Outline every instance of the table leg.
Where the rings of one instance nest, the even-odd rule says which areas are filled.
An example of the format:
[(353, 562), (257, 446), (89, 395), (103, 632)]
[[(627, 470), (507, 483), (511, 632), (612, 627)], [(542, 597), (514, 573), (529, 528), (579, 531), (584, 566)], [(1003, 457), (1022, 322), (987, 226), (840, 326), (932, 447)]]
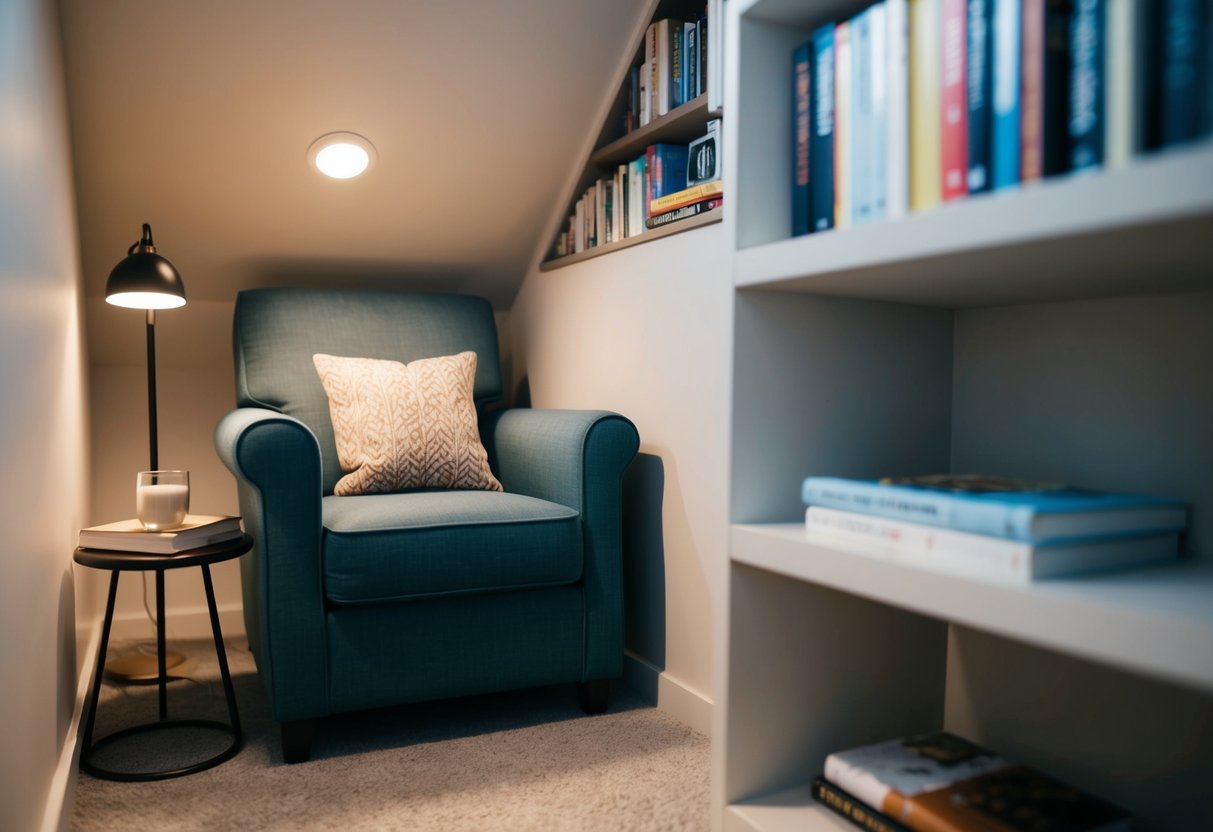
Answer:
[(201, 566), (218, 661), (220, 667), (231, 723), (237, 744), (242, 743), (242, 730), (239, 718), (233, 685), (224, 647), (213, 587), (211, 574), (207, 563)]
[(112, 571), (106, 608), (91, 695), (91, 700), (83, 738), (82, 757), (87, 758), (92, 746), (92, 739), (103, 676), (108, 642), (110, 635), (119, 575), (119, 571)]
[(164, 569), (155, 570), (157, 617), (158, 682), (159, 690), (159, 717), (161, 721), (167, 720), (167, 682), (166, 659), (166, 629), (164, 587)]

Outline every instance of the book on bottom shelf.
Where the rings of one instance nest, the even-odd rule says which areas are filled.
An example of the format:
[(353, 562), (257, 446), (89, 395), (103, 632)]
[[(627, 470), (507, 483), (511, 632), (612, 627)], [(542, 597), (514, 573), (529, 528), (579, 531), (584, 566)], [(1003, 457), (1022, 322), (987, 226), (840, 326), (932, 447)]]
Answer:
[(807, 477), (802, 486), (802, 498), (805, 503), (973, 533), (1040, 543), (1060, 539), (1183, 531), (1186, 524), (1186, 508), (1181, 500), (1147, 495), (1102, 492), (1055, 484), (976, 475), (930, 475), (864, 480), (827, 477)]
[(1123, 809), (1026, 766), (1003, 759), (991, 751), (946, 731), (882, 742), (830, 754), (826, 759), (824, 778), (876, 813), (918, 832), (957, 832), (964, 829), (985, 832), (1021, 832), (1028, 829), (1057, 832), (1120, 832), (1131, 829), (1131, 816)]
[(857, 827), (872, 832), (912, 832), (909, 828), (880, 812), (822, 777), (815, 777), (812, 784), (812, 795), (815, 800), (849, 821)]
[(866, 556), (888, 559), (899, 564), (996, 582), (1028, 584), (1036, 580), (1177, 560), (1179, 554), (1178, 534), (1170, 533), (1073, 540), (1042, 544), (963, 532), (811, 505), (806, 511), (806, 536), (812, 542)]
[(129, 519), (87, 528), (80, 530), (78, 546), (84, 548), (152, 554), (170, 554), (235, 539), (241, 536), (240, 517), (212, 515), (191, 515), (177, 528), (156, 532), (146, 531), (138, 519)]
[(646, 228), (651, 229), (659, 227), (693, 216), (719, 208), (723, 202), (723, 196), (715, 196), (669, 211), (655, 215), (645, 221)]

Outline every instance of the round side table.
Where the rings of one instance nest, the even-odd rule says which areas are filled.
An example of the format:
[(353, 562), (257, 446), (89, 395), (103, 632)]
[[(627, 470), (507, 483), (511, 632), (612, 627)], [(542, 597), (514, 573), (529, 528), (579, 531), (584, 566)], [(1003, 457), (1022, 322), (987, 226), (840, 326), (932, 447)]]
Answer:
[[(81, 754), (80, 769), (100, 778), (123, 781), (145, 781), (167, 779), (194, 773), (213, 767), (235, 756), (242, 747), (243, 739), (231, 677), (224, 648), (209, 565), (238, 557), (252, 548), (252, 538), (246, 534), (238, 538), (172, 554), (151, 554), (109, 550), (77, 548), (73, 559), (84, 566), (112, 571), (101, 640)], [(94, 744), (93, 733), (114, 609), (119, 575), (125, 571), (155, 571), (156, 592), (159, 704), (159, 721), (127, 728), (108, 735)], [(167, 679), (165, 637), (164, 574), (166, 570), (198, 566), (202, 570), (216, 652), (231, 723), (208, 720), (169, 720), (167, 708)], [(91, 759), (95, 751), (131, 735), (181, 727), (199, 727), (224, 731), (233, 737), (232, 743), (217, 755), (181, 768), (159, 771), (135, 772), (115, 771), (94, 764)]]

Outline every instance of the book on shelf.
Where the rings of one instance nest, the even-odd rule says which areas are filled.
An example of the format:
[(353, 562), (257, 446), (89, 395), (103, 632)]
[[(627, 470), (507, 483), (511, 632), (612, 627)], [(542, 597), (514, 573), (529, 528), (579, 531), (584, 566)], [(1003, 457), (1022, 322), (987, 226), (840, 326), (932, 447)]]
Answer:
[(1207, 31), (1204, 18), (1210, 13), (1205, 0), (1163, 0), (1160, 25), (1161, 39), (1161, 146), (1167, 147), (1192, 141), (1202, 135), (1202, 118), (1206, 95), (1202, 88), (1208, 77), (1202, 64), (1210, 60), (1209, 53), (1213, 46), (1205, 41)]
[(811, 40), (812, 45), (809, 114), (809, 189), (808, 200), (810, 231), (822, 231), (835, 227), (835, 204), (834, 183), (835, 59), (834, 48), (835, 28), (832, 23), (817, 28)]
[(929, 475), (869, 480), (809, 476), (802, 484), (802, 500), (809, 505), (816, 505), (978, 534), (1039, 543), (1059, 540), (1184, 531), (1186, 524), (1186, 505), (1180, 500), (1164, 497), (1096, 491), (1055, 484), (976, 475)]
[(980, 830), (984, 832), (1021, 832), (1026, 829), (1061, 830), (1068, 832), (1129, 832), (1133, 820), (1126, 810), (1031, 768), (1007, 760), (989, 750), (956, 735), (942, 732), (876, 743), (830, 754), (825, 761), (824, 779), (879, 814), (918, 832), (954, 832), (958, 830)]
[(992, 186), (992, 129), (993, 49), (992, 22), (993, 0), (967, 0), (966, 76), (967, 80), (966, 94), (968, 135), (968, 193), (973, 194), (990, 190)]
[(853, 226), (853, 203), (852, 199), (853, 183), (851, 152), (852, 145), (851, 134), (853, 130), (851, 108), (852, 79), (851, 74), (851, 26), (848, 20), (835, 25), (835, 92), (834, 161), (835, 227), (841, 230)]
[(792, 235), (797, 236), (809, 233), (812, 228), (811, 216), (812, 212), (810, 183), (811, 105), (811, 85), (812, 75), (810, 68), (813, 57), (813, 41), (804, 42), (794, 50), (792, 57), (792, 94), (793, 98), (792, 145)]
[(1104, 163), (1105, 135), (1104, 56), (1106, 31), (1104, 0), (1076, 0), (1069, 23), (1069, 109), (1067, 119), (1067, 162), (1069, 169), (1074, 171), (1100, 167)]
[(1070, 540), (1040, 544), (954, 530), (818, 506), (806, 508), (806, 537), (812, 542), (853, 553), (885, 559), (903, 565), (995, 582), (1026, 585), (1036, 580), (1177, 560), (1180, 552), (1177, 532)]
[(888, 219), (895, 219), (905, 215), (909, 209), (909, 16), (908, 0), (886, 0), (886, 32), (887, 52), (885, 78), (885, 119), (887, 138), (885, 180), (885, 214)]
[(967, 0), (941, 0), (941, 127), (940, 131), (942, 176), (941, 195), (945, 202), (965, 196), (968, 192), (968, 118), (966, 62), (967, 56)]
[(215, 515), (190, 515), (186, 516), (185, 521), (176, 528), (153, 532), (145, 530), (138, 519), (129, 519), (81, 529), (79, 533), (78, 546), (82, 548), (122, 551), (149, 554), (171, 554), (241, 537), (240, 517)]
[(689, 187), (720, 179), (722, 175), (722, 158), (721, 145), (722, 131), (719, 119), (710, 119), (706, 125), (706, 133), (688, 144), (687, 152), (688, 156), (685, 185)]
[(723, 192), (723, 180), (717, 179), (712, 181), (684, 188), (652, 200), (649, 202), (650, 215), (655, 215), (674, 210), (687, 205), (720, 196)]
[(652, 201), (668, 194), (683, 190), (686, 186), (687, 146), (665, 143), (649, 145), (646, 149), (645, 171), (646, 187), (645, 217), (650, 216), (649, 205)]
[(652, 229), (683, 219), (713, 210), (724, 204), (721, 196), (707, 198), (681, 207), (651, 216), (645, 223), (647, 228)]
[(941, 91), (940, 68), (940, 16), (941, 0), (910, 0), (910, 37), (909, 66), (911, 91), (910, 102), (910, 208), (915, 211), (929, 210), (941, 202), (941, 162), (940, 139), (941, 118), (940, 101)]
[(814, 800), (846, 819), (859, 828), (872, 832), (913, 832), (908, 827), (880, 812), (819, 775), (813, 779), (811, 789)]
[(1020, 102), (1020, 41), (1022, 9), (1020, 0), (993, 0), (992, 59), (993, 74), (991, 95), (992, 115), (991, 136), (992, 188), (999, 189), (1015, 186), (1020, 180), (1020, 123), (1021, 119)]

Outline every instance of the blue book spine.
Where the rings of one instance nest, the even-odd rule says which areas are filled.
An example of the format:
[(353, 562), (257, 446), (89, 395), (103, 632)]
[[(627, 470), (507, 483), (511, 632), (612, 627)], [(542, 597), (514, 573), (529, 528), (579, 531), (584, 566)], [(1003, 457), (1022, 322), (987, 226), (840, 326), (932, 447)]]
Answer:
[(806, 42), (795, 49), (792, 55), (792, 105), (793, 111), (791, 144), (792, 150), (792, 236), (807, 234), (811, 229), (810, 151), (811, 127), (811, 77), (810, 64), (812, 56), (812, 42)]
[(1168, 531), (1181, 531), (1185, 524), (1182, 502), (1148, 496), (1074, 491), (964, 493), (871, 481), (826, 477), (809, 477), (802, 483), (802, 500), (808, 504), (991, 536), (1040, 543), (1065, 539), (1092, 539)]
[(654, 161), (655, 171), (653, 177), (654, 192), (652, 198), (654, 199), (686, 188), (686, 172), (688, 157), (687, 146), (668, 144), (656, 144), (654, 148)]
[(685, 42), (686, 46), (685, 50), (686, 64), (685, 76), (687, 91), (686, 100), (691, 101), (699, 95), (698, 63), (698, 23), (687, 23)]
[(1074, 171), (1103, 166), (1105, 144), (1104, 75), (1106, 39), (1105, 10), (1103, 0), (1076, 0), (1070, 22), (1070, 104), (1067, 130), (1069, 146), (1069, 168)]
[(993, 173), (993, 188), (998, 189), (1013, 186), (1020, 182), (1021, 160), (1020, 58), (1022, 23), (1022, 11), (1021, 0), (994, 0), (993, 55), (993, 95), (992, 99), (994, 119), (992, 141)]
[[(1161, 144), (1165, 147), (1193, 140), (1200, 135), (1200, 91), (1202, 71), (1200, 64), (1204, 29), (1203, 22), (1203, 5), (1201, 0), (1164, 0), (1161, 25), (1162, 48)], [(1210, 45), (1204, 44), (1204, 52)]]
[(972, 194), (990, 190), (992, 186), (992, 95), (993, 83), (991, 16), (993, 0), (967, 0), (967, 53), (966, 57), (968, 121), (968, 192)]
[(668, 23), (669, 55), (669, 73), (667, 77), (669, 92), (669, 109), (671, 110), (685, 103), (685, 86), (683, 82), (684, 57), (683, 50), (685, 45), (684, 38), (684, 27), (681, 21), (670, 19)]
[(813, 71), (810, 110), (810, 149), (811, 231), (820, 231), (833, 228), (835, 221), (834, 153), (835, 79), (834, 24), (828, 24), (819, 28), (813, 35)]

